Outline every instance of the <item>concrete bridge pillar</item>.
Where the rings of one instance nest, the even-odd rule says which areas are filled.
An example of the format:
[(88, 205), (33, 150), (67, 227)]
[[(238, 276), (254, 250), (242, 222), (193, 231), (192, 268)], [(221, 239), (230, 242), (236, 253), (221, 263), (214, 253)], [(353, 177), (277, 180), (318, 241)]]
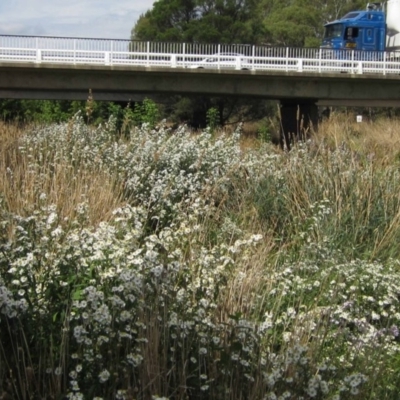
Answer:
[(280, 136), (281, 146), (290, 150), (292, 144), (297, 141), (306, 139), (312, 131), (316, 131), (318, 128), (318, 107), (315, 101), (295, 99), (296, 100), (280, 100), (280, 116), (281, 128)]

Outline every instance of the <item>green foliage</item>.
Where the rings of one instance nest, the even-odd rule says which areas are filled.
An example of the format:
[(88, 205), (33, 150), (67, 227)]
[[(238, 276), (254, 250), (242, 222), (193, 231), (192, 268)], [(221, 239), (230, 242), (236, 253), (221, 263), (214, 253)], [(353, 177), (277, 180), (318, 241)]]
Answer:
[(322, 30), (321, 22), (318, 17), (318, 9), (305, 8), (297, 5), (293, 5), (281, 9), (277, 9), (269, 14), (265, 21), (265, 29), (270, 42), (275, 45), (289, 47), (304, 47), (307, 41), (314, 37), (317, 32)]
[(320, 45), (324, 28), (324, 24), (339, 18), (349, 11), (365, 8), (366, 2), (357, 0), (353, 1), (343, 0), (284, 0), (280, 1), (270, 0), (265, 0), (260, 3), (259, 12), (263, 17), (264, 31), (265, 33), (264, 42), (272, 45), (293, 47), (317, 47)]
[(62, 122), (68, 120), (71, 115), (69, 108), (70, 108), (70, 101), (31, 100), (2, 100), (0, 103), (0, 113), (4, 121), (35, 122), (41, 123)]
[(158, 41), (182, 41), (185, 37), (185, 33), (188, 29), (191, 22), (197, 19), (198, 13), (196, 9), (196, 2), (192, 0), (177, 0), (167, 1), (164, 0), (155, 2), (152, 9), (140, 17), (132, 32), (134, 39)]
[(242, 2), (230, 1), (217, 1), (210, 3), (199, 1), (198, 3), (201, 14), (201, 18), (193, 24), (195, 34), (192, 38), (193, 41), (212, 43), (256, 43), (261, 37), (260, 22), (257, 11), (257, 2), (253, 0), (247, 0)]
[(260, 24), (256, 23), (258, 20), (256, 10), (257, 3), (253, 0), (246, 0), (242, 2), (217, 0), (211, 2), (188, 0), (161, 0), (154, 3), (153, 8), (140, 17), (132, 32), (132, 39), (144, 40), (213, 43), (254, 43), (259, 32)]
[(258, 137), (262, 142), (266, 143), (270, 143), (272, 141), (272, 137), (271, 133), (270, 128), (267, 124), (264, 124), (258, 129), (257, 134)]
[(143, 123), (148, 123), (152, 126), (155, 126), (161, 114), (156, 104), (150, 100), (146, 99), (143, 103), (136, 103), (134, 111), (130, 109), (130, 102), (125, 108), (120, 104), (112, 102), (97, 102), (94, 95), (86, 101), (70, 101), (28, 100), (6, 100), (0, 101), (0, 112), (4, 121), (8, 121), (28, 123), (33, 122), (41, 124), (47, 124), (57, 122), (64, 122), (69, 120), (77, 114), (84, 115), (86, 122), (93, 125), (97, 125), (107, 122), (112, 115), (115, 119), (117, 129), (128, 128), (134, 124), (139, 125)]
[[(320, 1), (312, 1), (296, 0), (292, 1), (273, 2), (267, 1), (270, 5), (268, 14), (265, 15), (264, 22), (265, 31), (268, 43), (273, 45), (293, 47), (318, 47), (321, 42), (324, 26), (324, 24), (338, 18), (349, 10), (359, 9), (357, 2), (350, 2), (343, 0), (339, 0), (332, 2), (326, 1), (321, 3)], [(365, 4), (361, 6), (364, 8)]]
[(155, 102), (149, 99), (145, 99), (142, 103), (135, 103), (132, 114), (127, 109), (125, 112), (125, 118), (131, 118), (135, 126), (140, 126), (143, 124), (147, 124), (150, 128), (154, 128), (157, 122), (159, 122), (160, 113), (158, 108)]
[(220, 122), (219, 112), (217, 108), (213, 107), (208, 110), (206, 115), (207, 123), (208, 128), (212, 131), (210, 132), (214, 132), (217, 127), (219, 126)]

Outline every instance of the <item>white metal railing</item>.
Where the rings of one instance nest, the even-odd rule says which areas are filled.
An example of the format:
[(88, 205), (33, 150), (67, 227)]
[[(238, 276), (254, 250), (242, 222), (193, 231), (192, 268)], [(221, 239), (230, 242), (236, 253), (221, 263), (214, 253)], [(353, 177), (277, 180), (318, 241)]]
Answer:
[(20, 62), (68, 64), (115, 65), (176, 68), (203, 68), (248, 70), (309, 72), (320, 73), (338, 73), (347, 72), (353, 74), (400, 74), (400, 53), (378, 52), (363, 52), (351, 50), (336, 50), (305, 48), (290, 48), (244, 45), (203, 44), (183, 43), (166, 43), (103, 39), (89, 39), (50, 37), (12, 36), (0, 35), (0, 62)]

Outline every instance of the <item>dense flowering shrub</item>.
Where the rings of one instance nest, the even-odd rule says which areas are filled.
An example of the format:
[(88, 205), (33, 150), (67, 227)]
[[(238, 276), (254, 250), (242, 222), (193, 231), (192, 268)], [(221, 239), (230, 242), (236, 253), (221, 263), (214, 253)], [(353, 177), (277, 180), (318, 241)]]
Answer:
[[(113, 121), (96, 129), (89, 128), (78, 118), (68, 123), (35, 130), (23, 137), (19, 146), (31, 170), (49, 175), (57, 163), (67, 164), (76, 175), (82, 170), (106, 172), (122, 184), (125, 205), (114, 210), (112, 217), (93, 226), (88, 224), (88, 205), (84, 200), (76, 205), (73, 219), (62, 218), (56, 206), (48, 203), (44, 192), (26, 215), (13, 214), (0, 201), (1, 225), (0, 254), (0, 391), (14, 398), (127, 399), (320, 399), (375, 398), (378, 394), (395, 392), (395, 369), (398, 356), (400, 275), (398, 261), (392, 259), (384, 262), (349, 259), (330, 245), (325, 228), (333, 213), (329, 195), (314, 198), (290, 234), (272, 226), (261, 233), (251, 226), (237, 223), (229, 210), (235, 199), (243, 199), (267, 184), (273, 194), (282, 194), (282, 198), (268, 199), (270, 210), (262, 207), (258, 198), (254, 202), (259, 210), (279, 219), (289, 193), (291, 164), (297, 172), (312, 160), (315, 171), (324, 171), (306, 148), (298, 148), (289, 158), (266, 147), (254, 152), (243, 153), (240, 148), (240, 132), (216, 138), (207, 131), (193, 136), (184, 126), (173, 132), (162, 125), (153, 130), (146, 126), (130, 131), (130, 138), (118, 138)], [(293, 233), (297, 257), (279, 252), (269, 259), (260, 259), (265, 238), (274, 229), (285, 243)], [(375, 381), (383, 372), (390, 377), (384, 387)], [(300, 217), (288, 215), (293, 222)]]

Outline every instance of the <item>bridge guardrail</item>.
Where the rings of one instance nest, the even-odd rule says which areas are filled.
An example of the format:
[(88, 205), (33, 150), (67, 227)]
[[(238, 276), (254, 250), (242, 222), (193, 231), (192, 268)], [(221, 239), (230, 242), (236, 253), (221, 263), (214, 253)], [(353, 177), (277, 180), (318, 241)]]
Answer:
[(378, 74), (382, 75), (391, 74), (400, 74), (400, 53), (378, 52), (363, 52), (352, 50), (338, 50), (307, 48), (287, 48), (264, 46), (182, 43), (166, 43), (108, 39), (91, 39), (0, 35), (0, 61), (20, 63), (20, 62), (70, 64), (142, 66), (149, 67), (182, 68), (193, 68), (194, 66), (221, 69), (244, 69), (258, 71), (273, 71), (327, 73)]

